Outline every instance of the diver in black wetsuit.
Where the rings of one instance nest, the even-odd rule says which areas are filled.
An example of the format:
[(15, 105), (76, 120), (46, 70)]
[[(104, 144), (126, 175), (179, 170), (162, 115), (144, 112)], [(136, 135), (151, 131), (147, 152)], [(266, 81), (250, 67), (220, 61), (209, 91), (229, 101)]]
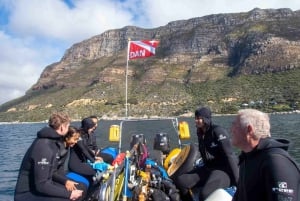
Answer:
[(93, 151), (94, 150), (89, 149), (88, 145), (90, 137), (89, 131), (90, 132), (92, 132), (94, 128), (95, 124), (92, 120), (91, 118), (84, 118), (81, 123), (81, 137), (77, 144), (71, 149), (69, 163), (69, 167), (70, 171), (77, 173), (83, 176), (88, 179), (90, 183), (93, 182), (93, 178), (96, 174), (96, 170), (93, 169), (91, 165), (87, 164), (88, 160), (93, 163), (94, 162), (95, 162), (96, 157)]
[(95, 132), (98, 126), (98, 117), (94, 115), (90, 115), (92, 116), (87, 117), (93, 120), (94, 126), (93, 131), (89, 134), (91, 135), (90, 138), (92, 139), (89, 139), (88, 146), (94, 153), (96, 156), (99, 152), (99, 149), (97, 143), (97, 137)]
[(271, 138), (270, 127), (270, 122), (268, 114), (259, 111), (254, 109), (244, 109), (239, 111), (237, 116), (234, 121), (231, 128), (232, 136), (232, 144), (242, 150), (239, 163), (240, 167), (240, 175), (236, 192), (233, 199), (235, 201), (300, 201), (300, 170), (298, 165), (287, 152), (289, 144), (289, 141), (284, 139), (275, 139)]
[(214, 191), (219, 188), (226, 188), (237, 184), (238, 174), (237, 158), (234, 153), (231, 144), (228, 133), (225, 129), (217, 125), (214, 125), (211, 121), (211, 112), (209, 108), (204, 107), (196, 110), (195, 113), (195, 122), (197, 130), (199, 149), (204, 165), (196, 167), (195, 169), (191, 171), (178, 176), (174, 181), (182, 196), (182, 200), (192, 200), (188, 190), (196, 188), (199, 189), (199, 200), (204, 200)]
[(63, 142), (63, 137), (68, 131), (70, 120), (67, 114), (61, 113), (55, 113), (51, 115), (48, 125), (50, 126), (42, 129), (37, 133), (37, 137), (27, 151), (23, 159), (20, 169), (18, 179), (16, 185), (14, 199), (16, 201), (58, 201), (81, 200), (83, 191), (79, 190), (80, 186), (75, 190), (68, 191), (65, 186), (57, 182), (53, 181), (53, 173), (57, 170), (59, 161), (62, 156), (61, 150), (65, 149)]
[(63, 137), (64, 139), (64, 145), (61, 149), (60, 154), (61, 152), (61, 156), (58, 161), (56, 171), (54, 171), (53, 176), (53, 181), (57, 182), (65, 186), (69, 192), (70, 191), (75, 190), (80, 185), (83, 190), (82, 198), (84, 198), (86, 195), (88, 187), (88, 181), (83, 177), (82, 176), (72, 172), (69, 172), (68, 165), (69, 161), (70, 149), (74, 146), (75, 146), (78, 141), (80, 137), (80, 130), (73, 126), (69, 126), (69, 128), (67, 134)]

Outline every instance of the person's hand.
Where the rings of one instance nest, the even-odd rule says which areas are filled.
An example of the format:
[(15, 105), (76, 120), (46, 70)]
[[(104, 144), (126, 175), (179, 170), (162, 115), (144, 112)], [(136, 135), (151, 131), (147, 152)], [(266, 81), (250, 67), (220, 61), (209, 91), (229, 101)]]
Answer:
[(72, 201), (76, 200), (82, 196), (82, 192), (84, 191), (80, 190), (73, 190), (71, 193), (70, 200), (74, 200)]
[(95, 156), (99, 156), (98, 155), (100, 152), (99, 148), (97, 151), (94, 151)]
[(96, 156), (95, 158), (95, 162), (103, 162), (103, 158), (101, 157)]
[(68, 191), (72, 191), (77, 189), (76, 186), (78, 183), (70, 180), (67, 180), (65, 184), (65, 186)]

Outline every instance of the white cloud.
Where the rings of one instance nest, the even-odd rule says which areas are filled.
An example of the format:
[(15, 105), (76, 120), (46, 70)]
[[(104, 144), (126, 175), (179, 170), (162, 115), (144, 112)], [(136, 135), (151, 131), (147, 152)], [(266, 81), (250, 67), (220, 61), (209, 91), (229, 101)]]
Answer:
[(122, 4), (114, 1), (91, 1), (93, 0), (79, 1), (75, 1), (75, 7), (71, 9), (64, 3), (58, 0), (31, 0), (31, 3), (28, 3), (28, 0), (21, 0), (15, 5), (15, 9), (11, 17), (10, 28), (16, 34), (21, 34), (21, 36), (29, 36), (48, 37), (68, 42), (72, 42), (84, 39), (101, 33), (109, 29), (122, 27), (133, 22), (131, 21), (132, 15), (128, 11), (124, 10)]
[[(165, 25), (171, 21), (200, 17), (205, 15), (223, 13), (246, 12), (256, 7), (263, 8), (290, 8), (294, 10), (300, 9), (300, 1), (298, 0), (230, 0), (191, 0), (187, 1), (177, 0), (68, 0), (74, 5), (69, 7), (63, 0), (0, 0), (0, 100), (0, 104), (23, 95), (38, 79), (41, 73), (46, 66), (51, 64), (60, 60), (67, 48), (76, 43), (102, 33), (107, 30), (121, 28), (128, 25), (132, 25), (147, 28), (152, 28)], [(5, 16), (6, 12), (10, 14), (8, 17)]]
[(23, 41), (17, 38), (12, 38), (0, 31), (0, 42), (1, 46), (0, 57), (0, 92), (1, 96), (0, 99), (1, 103), (23, 95), (28, 88), (35, 82), (36, 82), (42, 70), (41, 65), (45, 66), (45, 63), (43, 61), (45, 57), (41, 56), (39, 51), (34, 49), (25, 44), (29, 41)]

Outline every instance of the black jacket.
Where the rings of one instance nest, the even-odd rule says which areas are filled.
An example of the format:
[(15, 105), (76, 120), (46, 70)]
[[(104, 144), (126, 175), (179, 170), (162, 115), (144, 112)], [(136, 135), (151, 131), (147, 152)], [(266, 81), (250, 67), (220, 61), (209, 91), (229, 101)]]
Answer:
[(83, 137), (86, 144), (89, 149), (95, 152), (99, 151), (98, 150), (97, 141), (96, 142), (97, 136), (96, 138), (96, 133), (91, 133), (93, 134), (86, 134), (81, 136)]
[(95, 155), (95, 152), (98, 151), (98, 148), (96, 144), (96, 137), (94, 133), (90, 134), (89, 134), (85, 132), (81, 132), (81, 138), (79, 142), (80, 146), (81, 146), (81, 145), (85, 147), (85, 148), (80, 147), (82, 148), (80, 149), (85, 149), (89, 152), (84, 154), (88, 157), (89, 161), (90, 160), (89, 158), (91, 155), (94, 159)]
[(70, 179), (65, 175), (67, 174), (69, 170), (68, 169), (69, 155), (70, 149), (65, 147), (62, 147), (60, 152), (61, 154), (61, 156), (59, 160), (58, 161), (56, 170), (53, 173), (53, 178), (52, 176), (53, 181), (57, 182), (63, 185), (65, 185), (66, 181)]
[(228, 133), (225, 129), (217, 125), (211, 124), (206, 132), (205, 131), (204, 137), (198, 134), (198, 139), (199, 151), (206, 167), (213, 170), (214, 169), (222, 170), (229, 175), (231, 181), (231, 185), (236, 185), (238, 178), (238, 161), (232, 147)]
[(69, 166), (69, 170), (79, 174), (91, 180), (92, 178), (96, 173), (96, 171), (87, 163), (89, 159), (90, 162), (95, 162), (95, 157), (93, 153), (87, 146), (85, 143), (86, 142), (82, 139), (80, 139), (70, 151)]
[(236, 201), (283, 201), (287, 200), (292, 201), (299, 201), (300, 199), (299, 192), (300, 194), (300, 173), (296, 163), (291, 158), (287, 152), (289, 142), (286, 140), (277, 140), (270, 138), (264, 138), (266, 139), (261, 139), (257, 147), (249, 153), (242, 152), (240, 156), (240, 175), (236, 193), (233, 200)]
[(19, 200), (23, 199), (19, 196), (23, 193), (27, 193), (29, 192), (34, 195), (45, 196), (49, 196), (65, 198), (69, 198), (72, 192), (68, 192), (63, 185), (57, 185), (57, 183), (53, 181), (53, 175), (61, 164), (61, 159), (65, 153), (66, 154), (63, 142), (63, 138), (53, 129), (49, 127), (45, 127), (37, 133), (37, 137), (27, 151), (22, 161), (16, 186), (15, 191), (15, 199), (17, 195)]

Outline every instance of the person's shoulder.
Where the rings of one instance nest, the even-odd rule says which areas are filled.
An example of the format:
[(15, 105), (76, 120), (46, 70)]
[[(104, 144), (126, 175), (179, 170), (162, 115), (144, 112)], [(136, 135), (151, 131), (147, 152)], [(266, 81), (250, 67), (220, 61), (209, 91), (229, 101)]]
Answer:
[(224, 136), (228, 137), (229, 136), (227, 130), (223, 127), (219, 125), (214, 125), (216, 124), (212, 125), (212, 127), (213, 131), (217, 137), (221, 137)]
[(50, 144), (50, 143), (57, 142), (48, 138), (37, 138), (35, 141), (35, 145), (38, 146), (46, 146)]
[(55, 141), (53, 140), (51, 140), (47, 138), (40, 138), (36, 139), (33, 145), (32, 150), (33, 153), (38, 154), (52, 153), (52, 149), (53, 151), (56, 146), (55, 145)]
[(287, 151), (281, 148), (277, 147), (270, 147), (272, 148), (268, 148), (264, 149), (264, 154), (270, 157), (274, 157), (279, 156), (286, 158), (291, 158)]
[(265, 152), (266, 157), (263, 158), (265, 158), (265, 162), (271, 166), (272, 166), (276, 165), (281, 166), (284, 164), (288, 166), (295, 166), (300, 172), (299, 165), (292, 157), (291, 157), (287, 151), (280, 148), (270, 148), (272, 149), (267, 149)]

